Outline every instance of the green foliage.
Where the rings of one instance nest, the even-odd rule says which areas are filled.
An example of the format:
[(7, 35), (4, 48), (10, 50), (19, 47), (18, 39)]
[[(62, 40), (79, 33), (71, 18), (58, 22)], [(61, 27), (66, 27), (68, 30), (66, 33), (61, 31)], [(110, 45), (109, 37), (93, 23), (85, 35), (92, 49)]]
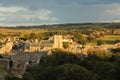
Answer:
[(96, 37), (92, 36), (88, 36), (90, 37), (87, 37), (87, 39), (89, 42), (93, 42), (96, 41)]
[(53, 71), (55, 68), (51, 66), (43, 66), (45, 67), (38, 65), (40, 66), (31, 67), (33, 68), (28, 68), (27, 71), (28, 72), (31, 74), (33, 75), (31, 76), (33, 76), (35, 80), (55, 80), (54, 77), (55, 77), (55, 73), (53, 73)]
[[(108, 60), (104, 60), (97, 56), (93, 55), (89, 55), (88, 58), (86, 58), (82, 65), (90, 71), (94, 72), (95, 73), (96, 73), (98, 80), (120, 80), (116, 78), (120, 76), (116, 75), (116, 72), (120, 72), (116, 70), (116, 65), (112, 64), (114, 63), (109, 62), (109, 61), (112, 57)], [(112, 60), (113, 62), (113, 59)]]
[(119, 77), (120, 71), (120, 56), (118, 55), (113, 55), (113, 56), (110, 60), (111, 64), (112, 62), (115, 67), (116, 71), (116, 77), (117, 79), (115, 80), (120, 80), (120, 75)]
[(96, 76), (96, 75), (91, 73), (91, 72), (79, 65), (73, 64), (62, 64), (64, 65), (56, 66), (57, 67), (48, 66), (46, 67), (38, 66), (35, 68), (30, 69), (32, 70), (29, 69), (28, 71), (32, 74), (33, 74), (33, 75), (35, 78), (35, 80), (95, 80)]
[(68, 63), (75, 64), (80, 64), (80, 59), (75, 55), (64, 51), (58, 50), (54, 51), (53, 50), (53, 54), (49, 56), (43, 57), (40, 62), (41, 65), (49, 65), (56, 66)]
[(37, 34), (33, 33), (30, 33), (28, 38), (31, 39), (36, 39), (37, 38)]
[(6, 80), (24, 80), (22, 78), (12, 77), (7, 76), (5, 79)]
[(73, 40), (78, 43), (84, 45), (86, 44), (87, 38), (87, 37), (82, 34), (78, 32), (74, 32), (73, 34), (74, 36)]
[(97, 40), (97, 45), (102, 46), (100, 45), (105, 44), (105, 41), (103, 40)]
[(112, 49), (110, 50), (114, 53), (120, 53), (120, 48), (114, 48), (116, 49)]
[(0, 58), (3, 58), (2, 54), (1, 56), (0, 54)]
[(65, 65), (58, 66), (56, 71), (55, 71), (57, 75), (57, 79), (54, 80), (95, 80), (96, 76), (97, 75), (92, 74), (91, 72), (79, 65), (73, 64), (63, 64)]
[(23, 76), (23, 79), (21, 80), (35, 80), (31, 74), (26, 72)]
[(86, 58), (85, 56), (83, 60), (82, 61), (78, 55), (77, 56), (75, 55), (74, 54), (59, 50), (57, 50), (57, 49), (53, 51), (53, 54), (43, 57), (42, 58), (39, 65), (34, 66), (30, 67), (28, 67), (26, 71), (27, 73), (24, 74), (22, 79), (20, 79), (13, 77), (7, 80), (120, 80), (119, 73), (120, 75), (120, 68), (119, 70), (120, 64), (120, 56), (118, 55), (112, 55), (112, 53), (104, 51), (105, 50), (101, 50), (93, 51), (89, 52), (88, 56)]
[(69, 48), (69, 43), (63, 43), (63, 47), (66, 49), (67, 48)]
[(116, 39), (118, 40), (115, 40), (115, 43), (120, 43), (120, 40)]
[(0, 69), (0, 73), (5, 74), (7, 74), (7, 71), (5, 69), (1, 68)]
[(119, 43), (120, 37), (119, 35), (107, 35), (103, 36), (97, 39), (97, 40), (101, 40), (108, 44), (112, 44)]
[(94, 51), (89, 51), (88, 54), (89, 56), (93, 55), (91, 56), (95, 56), (104, 60), (107, 60), (112, 57), (112, 53), (110, 52), (108, 52), (104, 50), (98, 50)]
[(100, 63), (97, 67), (97, 71), (96, 72), (99, 76), (100, 74), (100, 80), (116, 80), (116, 76), (115, 73), (116, 71), (114, 65), (109, 62), (104, 62)]
[(20, 78), (9, 75), (5, 77), (5, 80), (35, 80), (31, 74), (29, 73), (25, 73), (23, 76), (23, 78)]

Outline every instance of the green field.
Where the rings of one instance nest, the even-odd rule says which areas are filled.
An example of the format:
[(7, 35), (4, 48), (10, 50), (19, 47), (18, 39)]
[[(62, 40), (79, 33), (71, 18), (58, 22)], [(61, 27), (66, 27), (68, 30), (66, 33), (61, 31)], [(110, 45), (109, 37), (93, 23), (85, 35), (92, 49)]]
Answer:
[(115, 42), (115, 40), (120, 40), (120, 35), (106, 35), (97, 39), (98, 40), (103, 40), (107, 43), (110, 44), (114, 44)]
[(120, 35), (106, 35), (103, 37), (98, 38), (98, 40), (120, 40)]

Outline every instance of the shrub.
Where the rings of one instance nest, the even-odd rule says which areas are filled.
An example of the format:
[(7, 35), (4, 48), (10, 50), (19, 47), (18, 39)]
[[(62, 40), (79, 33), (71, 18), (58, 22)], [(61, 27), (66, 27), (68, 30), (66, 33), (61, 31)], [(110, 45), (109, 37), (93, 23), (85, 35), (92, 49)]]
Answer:
[(89, 51), (88, 53), (89, 57), (90, 55), (98, 57), (104, 60), (107, 60), (112, 57), (112, 53), (110, 52), (108, 52), (104, 50), (97, 50), (95, 51)]

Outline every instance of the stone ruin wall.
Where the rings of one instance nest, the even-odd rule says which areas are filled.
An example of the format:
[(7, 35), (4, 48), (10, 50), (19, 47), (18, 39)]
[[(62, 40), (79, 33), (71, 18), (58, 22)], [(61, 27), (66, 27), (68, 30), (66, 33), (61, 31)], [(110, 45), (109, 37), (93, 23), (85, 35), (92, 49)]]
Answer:
[[(24, 74), (27, 67), (28, 66), (32, 64), (33, 65), (39, 64), (40, 60), (42, 56), (46, 56), (47, 54), (47, 52), (41, 52), (37, 53), (25, 53), (17, 55), (10, 56), (8, 59), (0, 59), (0, 68), (3, 68), (7, 70), (8, 71), (10, 72), (8, 73), (18, 77), (22, 77), (23, 73)], [(10, 65), (10, 61), (12, 61), (12, 66)], [(30, 62), (32, 63), (29, 63)]]
[(11, 52), (13, 44), (13, 42), (10, 42), (8, 43), (0, 49), (0, 54), (7, 53), (9, 54)]

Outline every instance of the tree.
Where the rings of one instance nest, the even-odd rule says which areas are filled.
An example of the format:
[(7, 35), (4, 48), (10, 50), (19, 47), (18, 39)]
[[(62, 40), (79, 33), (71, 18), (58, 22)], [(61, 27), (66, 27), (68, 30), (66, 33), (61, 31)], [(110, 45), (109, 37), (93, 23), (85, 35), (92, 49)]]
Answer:
[(65, 49), (69, 47), (69, 43), (63, 43), (63, 46)]
[(120, 52), (120, 48), (114, 48), (116, 49), (112, 49), (110, 50), (114, 53), (119, 53)]
[(31, 68), (27, 70), (30, 74), (33, 74), (33, 76), (35, 79), (36, 80), (96, 80), (97, 79), (96, 75), (92, 73), (88, 70), (79, 65), (73, 64), (62, 64), (64, 65), (54, 66), (56, 67), (50, 66), (40, 66), (40, 65), (35, 67), (31, 67)]
[(54, 53), (53, 54), (45, 57), (41, 58), (40, 63), (40, 65), (49, 65), (56, 66), (68, 63), (75, 64), (80, 64), (81, 62), (81, 60), (74, 54), (70, 53), (60, 50), (56, 50), (52, 52)]
[(98, 46), (102, 46), (100, 45), (105, 44), (105, 41), (103, 40), (98, 40), (97, 43)]
[(100, 78), (100, 80), (116, 80), (116, 73), (115, 66), (109, 62), (104, 62), (100, 63), (97, 67), (97, 70), (96, 73), (101, 76), (99, 76)]
[(112, 53), (110, 52), (108, 52), (104, 50), (97, 50), (95, 51), (89, 51), (88, 54), (89, 56), (88, 57), (92, 55), (93, 56), (95, 56), (103, 60), (108, 60), (112, 57)]
[(0, 54), (0, 58), (3, 58), (2, 54), (1, 56)]
[(33, 39), (37, 38), (37, 35), (34, 33), (30, 33), (29, 35), (29, 39)]
[(96, 79), (96, 75), (91, 73), (90, 71), (79, 65), (73, 64), (63, 64), (65, 65), (61, 65), (57, 67), (55, 71), (56, 75), (56, 79), (54, 80), (95, 80)]
[(89, 36), (88, 38), (87, 36), (87, 40), (90, 42), (92, 42), (96, 40), (97, 39), (93, 36)]
[(87, 37), (80, 33), (75, 32), (77, 33), (73, 33), (74, 37), (73, 40), (78, 43), (84, 45), (86, 44), (87, 38)]
[(120, 40), (115, 40), (115, 43), (120, 43)]

